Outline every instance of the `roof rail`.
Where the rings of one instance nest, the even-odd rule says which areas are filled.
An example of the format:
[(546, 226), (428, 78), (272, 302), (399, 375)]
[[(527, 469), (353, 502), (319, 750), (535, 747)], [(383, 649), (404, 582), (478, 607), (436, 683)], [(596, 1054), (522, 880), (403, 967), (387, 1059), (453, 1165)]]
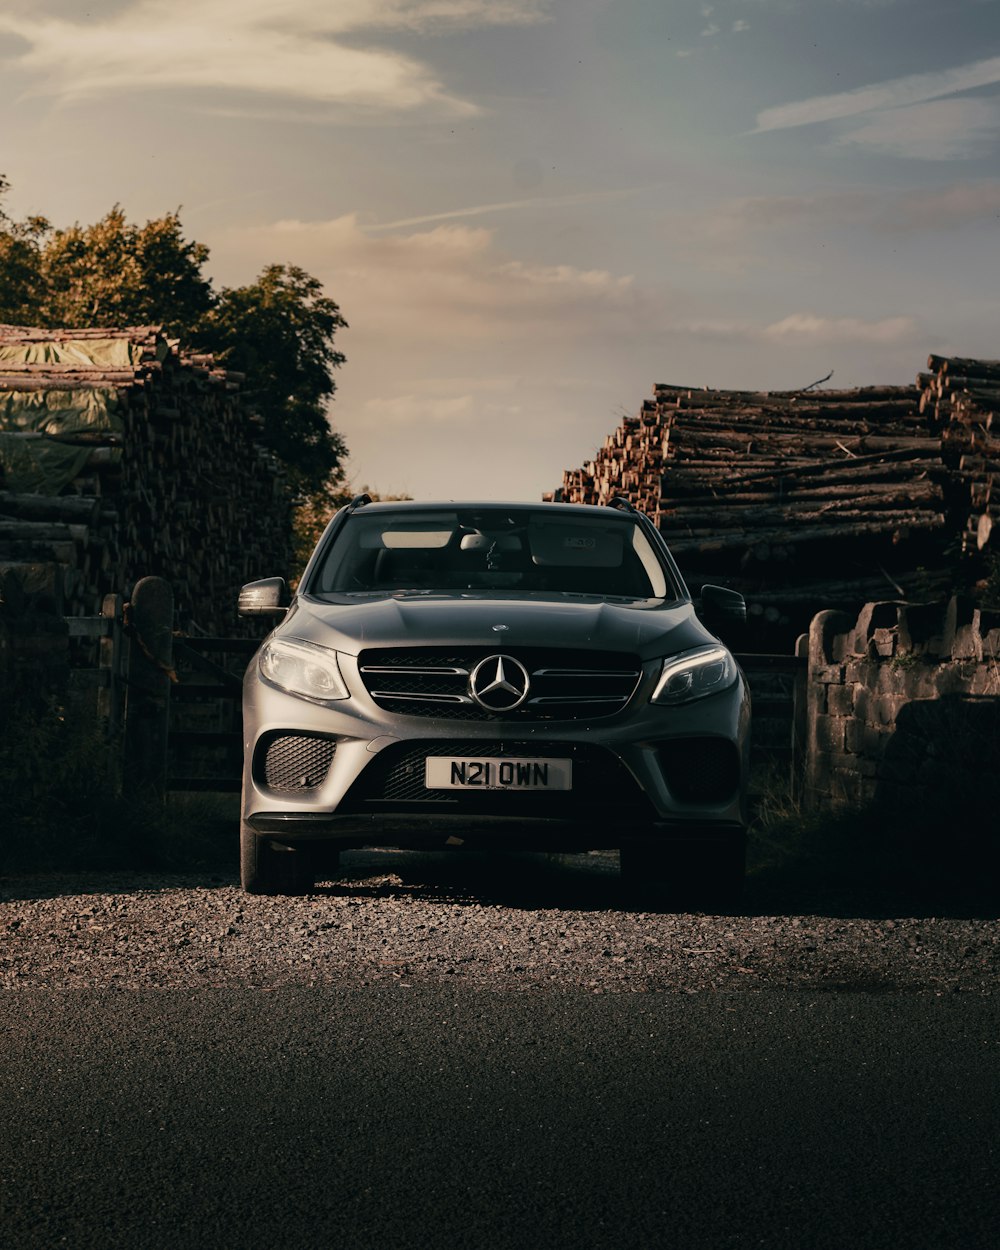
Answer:
[(628, 497), (621, 495), (616, 495), (609, 500), (607, 506), (620, 510), (629, 512), (638, 515), (642, 515)]
[(373, 502), (371, 496), (366, 493), (362, 493), (353, 498), (346, 508), (346, 512), (350, 513), (363, 506)]

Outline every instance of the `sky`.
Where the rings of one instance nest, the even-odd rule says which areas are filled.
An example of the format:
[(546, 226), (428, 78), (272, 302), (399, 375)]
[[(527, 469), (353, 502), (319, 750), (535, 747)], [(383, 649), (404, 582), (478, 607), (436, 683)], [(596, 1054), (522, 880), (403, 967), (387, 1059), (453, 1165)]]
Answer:
[(795, 389), (834, 372), (828, 387), (911, 382), (930, 352), (1000, 358), (1000, 0), (596, 0), (0, 0), (0, 170), (13, 185), (5, 206), (13, 217), (39, 212), (58, 226), (95, 221), (117, 202), (135, 222), (179, 208), (186, 235), (210, 247), (209, 274), (218, 286), (250, 283), (267, 263), (296, 263), (321, 280), (349, 323), (336, 344), (346, 355), (330, 417), (349, 447), (348, 476), (353, 486), (423, 498), (535, 499), (592, 456), (625, 416), (637, 413), (657, 382), (736, 389)]

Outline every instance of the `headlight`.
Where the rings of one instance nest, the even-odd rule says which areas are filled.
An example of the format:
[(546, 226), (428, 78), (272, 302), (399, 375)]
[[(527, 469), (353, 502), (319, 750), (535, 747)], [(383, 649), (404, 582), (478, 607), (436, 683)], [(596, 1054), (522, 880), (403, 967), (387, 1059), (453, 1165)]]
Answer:
[(675, 655), (664, 660), (661, 675), (651, 699), (652, 703), (673, 705), (683, 703), (713, 694), (731, 686), (737, 678), (737, 665), (731, 653), (722, 645), (710, 645)]
[(260, 653), (259, 666), (262, 676), (275, 685), (293, 694), (318, 702), (324, 702), (349, 698), (349, 692), (342, 678), (335, 651), (304, 641), (277, 639), (267, 643)]

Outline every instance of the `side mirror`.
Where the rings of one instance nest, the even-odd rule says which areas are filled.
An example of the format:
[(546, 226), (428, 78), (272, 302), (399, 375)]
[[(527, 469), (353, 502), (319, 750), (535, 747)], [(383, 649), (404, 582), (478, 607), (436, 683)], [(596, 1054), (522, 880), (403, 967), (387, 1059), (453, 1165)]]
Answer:
[(745, 598), (739, 593), (723, 587), (709, 584), (702, 587), (700, 602), (698, 606), (698, 613), (705, 625), (714, 630), (745, 623), (747, 618)]
[(290, 598), (285, 579), (278, 577), (274, 577), (251, 582), (241, 587), (238, 600), (238, 615), (245, 617), (273, 616), (279, 617), (284, 615), (290, 603)]

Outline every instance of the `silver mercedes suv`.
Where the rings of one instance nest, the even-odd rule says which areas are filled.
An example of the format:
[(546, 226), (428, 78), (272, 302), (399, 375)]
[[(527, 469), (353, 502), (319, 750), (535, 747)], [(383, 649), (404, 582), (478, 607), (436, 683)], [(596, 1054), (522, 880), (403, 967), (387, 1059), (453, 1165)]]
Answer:
[(743, 878), (750, 707), (744, 675), (718, 634), (746, 616), (742, 597), (721, 587), (704, 586), (697, 609), (655, 524), (622, 499), (607, 507), (544, 503), (374, 503), (364, 494), (334, 514), (291, 598), (280, 577), (251, 583), (240, 592), (240, 614), (280, 618), (249, 666), (245, 680), (241, 874), (244, 890), (260, 893), (301, 893), (335, 872), (338, 850), (360, 846), (429, 847), (470, 845), (545, 850), (619, 849), (625, 878), (673, 891), (684, 905), (733, 904)]

